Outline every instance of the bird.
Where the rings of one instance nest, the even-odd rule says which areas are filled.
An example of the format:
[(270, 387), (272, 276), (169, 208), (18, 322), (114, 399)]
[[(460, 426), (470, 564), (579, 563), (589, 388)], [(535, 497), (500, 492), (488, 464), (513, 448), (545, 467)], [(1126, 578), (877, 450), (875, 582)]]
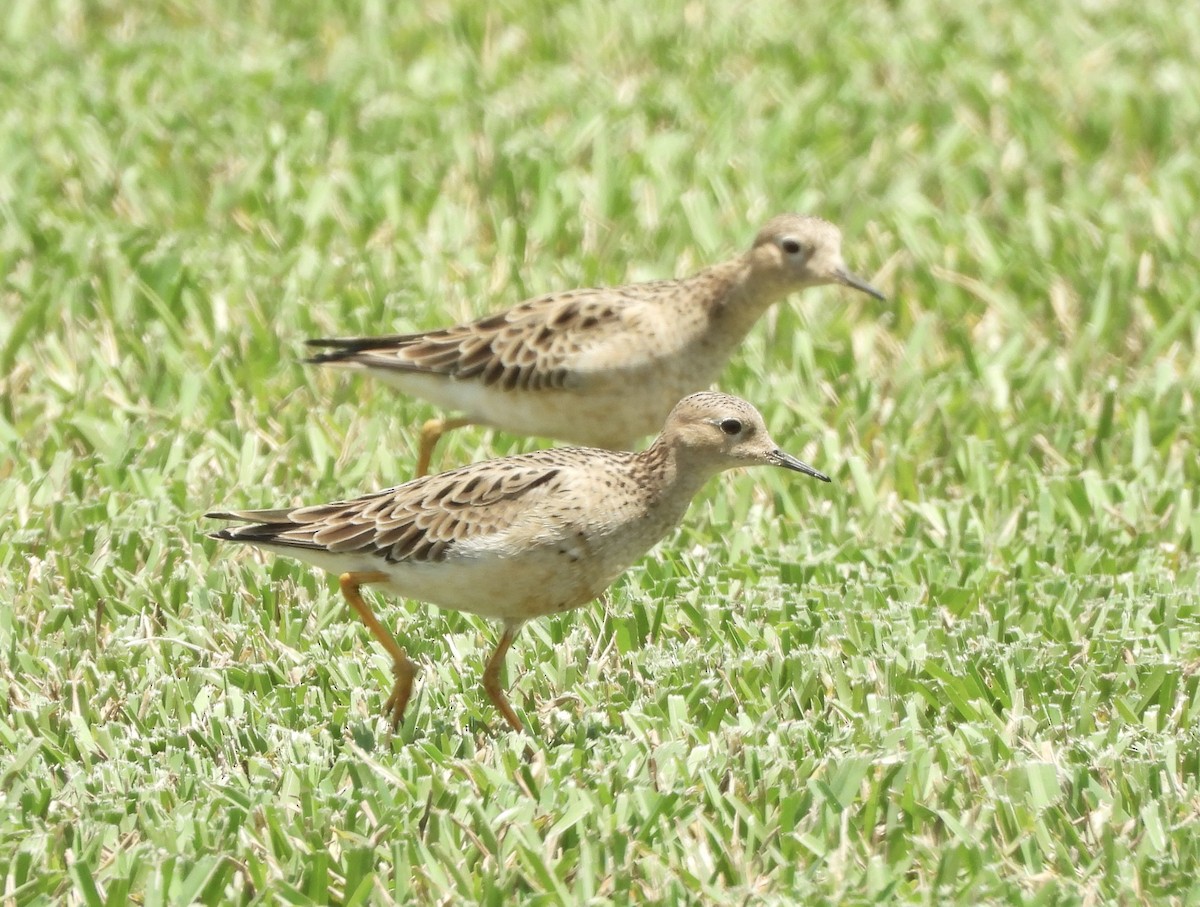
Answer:
[(383, 709), (394, 731), (401, 726), (418, 668), (362, 597), (363, 586), (378, 586), (401, 596), (498, 621), (503, 629), (483, 672), (483, 688), (510, 727), (520, 733), (524, 728), (499, 681), (504, 659), (520, 627), (528, 620), (580, 608), (594, 599), (679, 523), (696, 492), (714, 474), (739, 466), (772, 465), (830, 482), (829, 477), (779, 448), (771, 438), (759, 412), (745, 400), (714, 391), (685, 396), (671, 411), (655, 441), (639, 453), (592, 448), (555, 448), (481, 461), (350, 500), (282, 509), (213, 511), (207, 517), (243, 524), (208, 533), (214, 539), (252, 545), (301, 560), (337, 575), (345, 600), (391, 657), (394, 682)]
[(769, 306), (795, 291), (819, 285), (841, 284), (886, 302), (881, 292), (846, 268), (839, 228), (813, 215), (783, 214), (765, 223), (747, 252), (685, 278), (552, 293), (468, 323), (424, 332), (388, 336), (309, 339), (308, 347), (326, 350), (304, 361), (363, 370), (404, 392), (461, 415), (427, 420), (420, 430), (416, 476), (427, 474), (438, 439), (446, 432), (472, 423), (516, 434), (543, 437), (570, 444), (626, 451), (657, 430), (681, 396), (711, 387), (738, 345)]

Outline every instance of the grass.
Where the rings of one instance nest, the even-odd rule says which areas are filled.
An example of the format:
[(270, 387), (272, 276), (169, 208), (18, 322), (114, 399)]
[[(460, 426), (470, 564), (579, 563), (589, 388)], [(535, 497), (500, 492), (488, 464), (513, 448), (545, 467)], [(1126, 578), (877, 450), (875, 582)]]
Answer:
[[(12, 0), (0, 13), (0, 602), (0, 904), (436, 902), (971, 903), (1200, 903), (1200, 463), (1196, 457), (1200, 283), (1200, 92), (1193, 71), (1200, 21), (1171, 2), (815, 4), (464, 3), (183, 3)], [(848, 263), (890, 293), (884, 307), (836, 290), (810, 292), (770, 313), (721, 382), (761, 406), (777, 439), (836, 479), (831, 487), (761, 471), (712, 483), (679, 530), (592, 608), (526, 627), (508, 660), (514, 703), (533, 733), (509, 734), (478, 685), (496, 631), (484, 622), (385, 598), (379, 609), (423, 667), (416, 700), (395, 739), (376, 716), (391, 680), (387, 662), (323, 574), (207, 541), (206, 508), (322, 501), (403, 481), (412, 472), (414, 427), (433, 411), (367, 382), (298, 365), (304, 337), (437, 326), (551, 289), (681, 274), (746, 246), (760, 222), (782, 209), (820, 212), (843, 225)], [(464, 429), (441, 450), (447, 464), (528, 448), (532, 441)]]

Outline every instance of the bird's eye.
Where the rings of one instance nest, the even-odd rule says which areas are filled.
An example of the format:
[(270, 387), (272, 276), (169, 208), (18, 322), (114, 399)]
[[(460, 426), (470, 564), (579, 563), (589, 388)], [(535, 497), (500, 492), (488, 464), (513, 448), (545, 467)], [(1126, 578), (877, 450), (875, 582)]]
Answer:
[(743, 425), (739, 420), (730, 418), (722, 421), (719, 426), (722, 431), (726, 434), (732, 436), (739, 434), (743, 430)]
[(791, 255), (797, 255), (801, 250), (801, 245), (797, 240), (790, 238), (784, 238), (781, 243), (781, 247), (786, 254)]

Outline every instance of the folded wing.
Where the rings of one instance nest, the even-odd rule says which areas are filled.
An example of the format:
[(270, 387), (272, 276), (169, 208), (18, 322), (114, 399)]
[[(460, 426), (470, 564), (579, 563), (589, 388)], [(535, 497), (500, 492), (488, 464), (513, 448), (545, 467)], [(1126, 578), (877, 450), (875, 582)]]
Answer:
[(404, 485), (348, 501), (289, 509), (211, 512), (205, 516), (252, 524), (218, 530), (211, 537), (280, 549), (288, 548), (371, 555), (392, 562), (439, 562), (465, 541), (498, 533), (514, 523), (528, 503), (530, 496), (552, 484), (561, 470), (556, 465), (521, 463), (518, 457), (513, 464), (497, 471), (495, 461), (476, 464), (442, 474), (423, 477)]
[(628, 301), (614, 290), (582, 290), (532, 299), (509, 310), (470, 323), (424, 333), (375, 337), (309, 340), (307, 345), (328, 350), (307, 360), (311, 363), (349, 364), (375, 369), (433, 374), (459, 380), (471, 380), (508, 390), (537, 390), (569, 387), (574, 371), (572, 367), (580, 353), (605, 342), (619, 328)]

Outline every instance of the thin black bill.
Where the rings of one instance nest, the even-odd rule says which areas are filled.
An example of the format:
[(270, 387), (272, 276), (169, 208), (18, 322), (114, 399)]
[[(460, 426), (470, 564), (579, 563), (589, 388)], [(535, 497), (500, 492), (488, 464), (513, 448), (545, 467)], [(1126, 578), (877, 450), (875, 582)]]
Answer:
[(839, 281), (845, 285), (865, 293), (881, 301), (886, 301), (886, 297), (880, 291), (864, 280), (851, 272), (843, 268), (838, 270), (837, 274)]
[(805, 474), (824, 482), (831, 482), (830, 478), (802, 461), (780, 450), (774, 450), (769, 458), (769, 463)]

